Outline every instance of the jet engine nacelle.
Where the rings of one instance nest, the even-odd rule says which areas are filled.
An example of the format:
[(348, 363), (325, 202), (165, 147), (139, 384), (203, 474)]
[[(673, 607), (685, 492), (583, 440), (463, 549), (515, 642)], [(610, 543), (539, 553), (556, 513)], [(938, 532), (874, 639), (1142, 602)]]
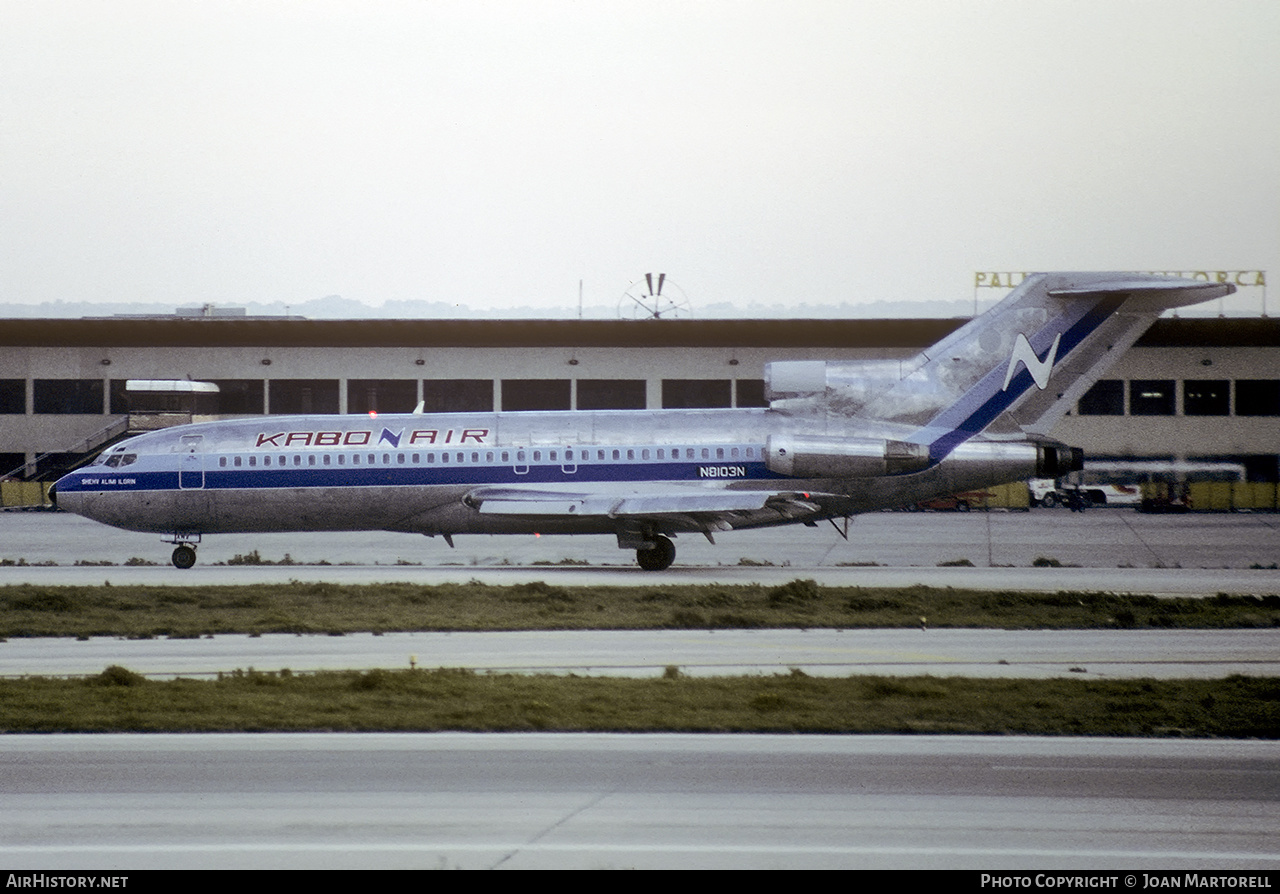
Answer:
[(936, 466), (945, 479), (957, 485), (956, 489), (971, 486), (985, 486), (1034, 478), (1057, 478), (1083, 467), (1083, 452), (1079, 449), (1052, 442), (1006, 441), (987, 441), (971, 440), (959, 444)]
[[(859, 439), (798, 435), (773, 435), (766, 442), (766, 465), (773, 473), (798, 478), (874, 478), (922, 471), (930, 466), (929, 446), (888, 439)], [(997, 482), (1023, 480), (1031, 478), (1057, 478), (1083, 468), (1083, 453), (1080, 449), (1054, 443), (989, 442), (970, 440), (959, 445), (943, 460), (957, 472), (972, 471)]]
[(884, 439), (857, 439), (796, 435), (768, 437), (766, 448), (766, 466), (777, 474), (802, 478), (870, 478), (922, 470), (930, 464), (928, 446)]

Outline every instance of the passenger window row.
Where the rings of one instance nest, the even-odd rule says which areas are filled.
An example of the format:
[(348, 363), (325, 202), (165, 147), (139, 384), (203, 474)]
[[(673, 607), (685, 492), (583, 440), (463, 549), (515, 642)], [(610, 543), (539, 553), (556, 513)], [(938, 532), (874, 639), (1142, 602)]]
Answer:
[(667, 460), (714, 461), (753, 459), (757, 456), (755, 446), (715, 447), (647, 447), (536, 449), (520, 448), (497, 451), (436, 451), (424, 453), (331, 453), (220, 455), (217, 464), (222, 468), (273, 468), (331, 466), (367, 466), (473, 464), (477, 465), (546, 463), (557, 464), (663, 461)]

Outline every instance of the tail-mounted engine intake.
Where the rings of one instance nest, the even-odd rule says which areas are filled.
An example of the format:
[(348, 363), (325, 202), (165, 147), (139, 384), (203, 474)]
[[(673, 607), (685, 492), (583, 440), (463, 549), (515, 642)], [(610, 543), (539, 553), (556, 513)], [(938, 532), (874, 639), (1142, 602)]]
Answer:
[(1059, 444), (1045, 443), (1036, 445), (1038, 452), (1037, 471), (1035, 477), (1056, 479), (1072, 472), (1083, 470), (1084, 456), (1082, 449)]
[(764, 367), (765, 398), (769, 401), (823, 396), (829, 389), (837, 389), (845, 400), (860, 403), (872, 396), (887, 391), (900, 381), (912, 368), (910, 363), (898, 360), (845, 360), (841, 361), (779, 361), (766, 363)]
[(874, 439), (849, 439), (803, 436), (769, 436), (766, 447), (766, 464), (771, 471), (786, 476), (804, 478), (871, 478), (922, 470), (929, 465), (929, 447), (894, 440)]

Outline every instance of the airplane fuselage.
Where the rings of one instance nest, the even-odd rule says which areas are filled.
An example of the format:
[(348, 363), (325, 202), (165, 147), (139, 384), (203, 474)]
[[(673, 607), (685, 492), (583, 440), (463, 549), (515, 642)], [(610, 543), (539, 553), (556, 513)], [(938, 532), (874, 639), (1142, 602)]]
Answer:
[[(57, 500), (60, 507), (124, 529), (179, 535), (235, 532), (385, 530), (440, 534), (477, 533), (616, 533), (620, 522), (607, 514), (486, 514), (466, 500), (476, 488), (533, 488), (540, 492), (635, 497), (676, 487), (691, 491), (793, 491), (824, 502), (818, 517), (831, 517), (902, 505), (945, 491), (1000, 483), (1013, 473), (985, 459), (976, 464), (957, 456), (919, 472), (883, 478), (792, 477), (770, 470), (769, 439), (811, 434), (888, 439), (905, 435), (905, 427), (868, 423), (845, 427), (764, 409), (475, 414), (264, 417), (190, 425), (131, 438), (57, 483)], [(731, 528), (791, 523), (793, 515), (744, 512)], [(703, 529), (695, 521), (672, 519), (656, 526), (668, 532)]]

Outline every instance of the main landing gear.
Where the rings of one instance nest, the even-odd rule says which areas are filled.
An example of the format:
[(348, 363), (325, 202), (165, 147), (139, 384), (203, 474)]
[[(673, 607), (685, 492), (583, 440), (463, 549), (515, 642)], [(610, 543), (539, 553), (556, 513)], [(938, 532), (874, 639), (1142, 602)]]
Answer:
[(640, 548), (636, 550), (637, 562), (642, 569), (648, 571), (661, 571), (667, 569), (674, 562), (676, 551), (675, 546), (670, 539), (662, 535), (654, 535), (653, 540), (653, 546), (646, 548)]

